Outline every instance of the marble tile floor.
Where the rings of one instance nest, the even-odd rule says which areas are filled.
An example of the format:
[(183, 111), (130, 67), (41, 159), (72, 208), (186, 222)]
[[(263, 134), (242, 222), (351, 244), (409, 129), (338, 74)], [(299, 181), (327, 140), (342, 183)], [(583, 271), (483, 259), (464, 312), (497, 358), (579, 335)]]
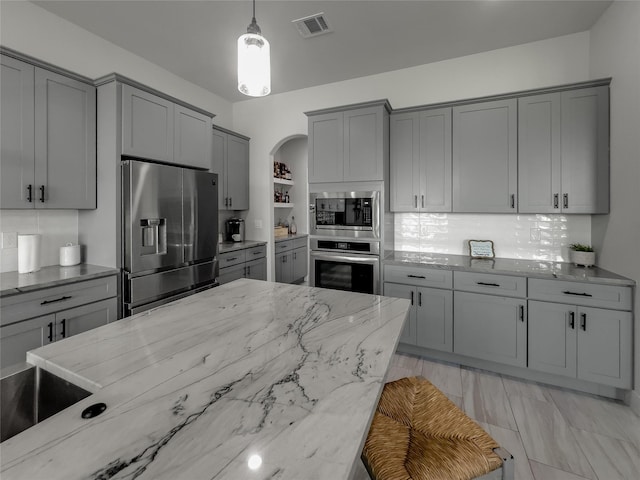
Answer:
[(515, 480), (640, 480), (640, 419), (629, 407), (614, 401), (590, 395), (519, 380), (491, 373), (450, 364), (434, 362), (408, 355), (395, 354), (388, 374), (387, 381), (409, 376), (420, 375), (428, 379), (443, 392), (468, 415), (475, 420), (500, 444), (515, 456)]

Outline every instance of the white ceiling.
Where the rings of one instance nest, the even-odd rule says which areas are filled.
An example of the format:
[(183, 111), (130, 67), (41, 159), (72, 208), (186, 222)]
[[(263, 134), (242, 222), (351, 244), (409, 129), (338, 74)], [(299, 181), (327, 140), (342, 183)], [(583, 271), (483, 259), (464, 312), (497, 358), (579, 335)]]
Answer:
[[(523, 0), (369, 1), (365, 0), (343, 1), (283, 1), (257, 0), (256, 17), (263, 34), (271, 42), (272, 94), (389, 71), (587, 30), (594, 24), (611, 2), (594, 0)], [(232, 102), (249, 99), (236, 90), (236, 41), (251, 21), (252, 3), (244, 0), (224, 1), (75, 0), (69, 1), (45, 0), (34, 3)], [(290, 21), (322, 11), (335, 32), (304, 40)]]

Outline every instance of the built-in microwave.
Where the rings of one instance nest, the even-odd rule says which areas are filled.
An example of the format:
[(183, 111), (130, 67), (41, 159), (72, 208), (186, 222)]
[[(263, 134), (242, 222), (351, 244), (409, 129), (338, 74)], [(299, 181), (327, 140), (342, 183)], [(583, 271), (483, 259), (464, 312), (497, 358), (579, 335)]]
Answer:
[(310, 194), (310, 235), (357, 237), (362, 238), (380, 238), (380, 191), (355, 191), (353, 192), (326, 192)]

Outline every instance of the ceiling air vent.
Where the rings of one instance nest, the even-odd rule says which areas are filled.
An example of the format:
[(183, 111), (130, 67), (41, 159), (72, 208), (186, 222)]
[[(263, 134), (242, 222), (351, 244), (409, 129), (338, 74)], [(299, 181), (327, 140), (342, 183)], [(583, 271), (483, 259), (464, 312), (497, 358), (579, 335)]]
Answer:
[(307, 38), (329, 33), (333, 31), (329, 25), (323, 12), (291, 21), (295, 24), (295, 25), (302, 37)]

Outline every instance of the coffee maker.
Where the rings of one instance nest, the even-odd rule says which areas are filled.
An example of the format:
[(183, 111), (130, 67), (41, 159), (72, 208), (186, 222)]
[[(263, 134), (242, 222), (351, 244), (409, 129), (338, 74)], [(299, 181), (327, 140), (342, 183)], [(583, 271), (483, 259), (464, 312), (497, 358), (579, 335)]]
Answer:
[(230, 218), (225, 221), (225, 241), (230, 242), (240, 242), (244, 241), (245, 235), (245, 228), (244, 219), (238, 218)]

